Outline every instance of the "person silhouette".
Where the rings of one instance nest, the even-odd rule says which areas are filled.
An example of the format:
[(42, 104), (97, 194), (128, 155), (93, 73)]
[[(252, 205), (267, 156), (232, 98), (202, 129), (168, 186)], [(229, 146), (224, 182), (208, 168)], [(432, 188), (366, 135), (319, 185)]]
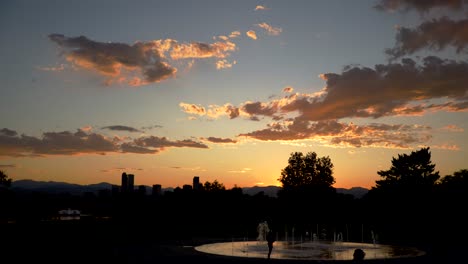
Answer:
[(269, 230), (266, 236), (266, 238), (268, 246), (268, 259), (270, 259), (271, 253), (273, 248), (273, 244), (275, 241), (275, 239), (274, 234), (272, 230)]
[(365, 256), (365, 252), (362, 249), (358, 248), (357, 250), (356, 248), (353, 254), (353, 261), (357, 262), (361, 262), (363, 261)]

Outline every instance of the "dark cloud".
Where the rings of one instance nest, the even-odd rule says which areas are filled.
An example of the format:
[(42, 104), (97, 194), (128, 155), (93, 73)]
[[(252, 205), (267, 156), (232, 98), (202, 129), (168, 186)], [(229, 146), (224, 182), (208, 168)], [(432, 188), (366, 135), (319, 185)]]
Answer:
[(250, 115), (255, 115), (272, 116), (276, 113), (276, 109), (273, 108), (266, 104), (264, 104), (260, 102), (248, 102), (250, 103), (245, 103), (242, 108), (242, 110)]
[(0, 130), (0, 156), (23, 157), (27, 156), (29, 157), (49, 155), (65, 155), (88, 154), (125, 153), (153, 154), (158, 153), (169, 147), (209, 148), (205, 144), (191, 140), (181, 140), (171, 141), (164, 137), (154, 137), (156, 136), (143, 137), (132, 140), (130, 139), (110, 138), (100, 134), (86, 132), (79, 129), (75, 132), (64, 131), (62, 132), (49, 132), (43, 133), (41, 137), (36, 137), (24, 135), (18, 135), (14, 130), (5, 129)]
[(0, 164), (0, 168), (15, 168), (18, 167), (14, 164)]
[(454, 10), (460, 9), (468, 2), (465, 0), (380, 0), (378, 4), (374, 6), (377, 10), (386, 11), (395, 11), (397, 10), (406, 11), (414, 9), (422, 13), (426, 12), (433, 8), (448, 8)]
[(157, 128), (161, 128), (164, 126), (158, 125), (150, 125), (152, 126), (147, 126), (140, 128), (144, 130), (149, 130)]
[(91, 133), (87, 133), (81, 130), (78, 130), (74, 133), (68, 131), (58, 132), (49, 132), (43, 133), (42, 137), (38, 138), (25, 135), (18, 136), (16, 132), (9, 135), (4, 134), (0, 134), (0, 155), (11, 156), (26, 156), (49, 155), (70, 155), (82, 153), (88, 153), (103, 154), (107, 152), (113, 152), (117, 151), (117, 147), (113, 141), (99, 134)]
[(425, 101), (432, 99), (438, 99), (449, 100), (453, 111), (455, 106), (460, 110), (466, 110), (468, 89), (468, 63), (461, 61), (445, 60), (432, 56), (424, 58), (421, 66), (411, 59), (403, 59), (401, 63), (392, 63), (384, 65), (376, 65), (374, 69), (365, 67), (355, 67), (349, 68), (340, 74), (332, 73), (325, 74), (321, 77), (326, 80), (326, 87), (322, 96), (318, 98), (316, 97), (299, 96), (280, 109), (285, 112), (299, 111), (301, 118), (305, 120), (314, 121), (345, 118), (350, 117), (370, 117), (377, 118), (385, 116), (399, 115), (404, 114), (399, 111), (411, 108), (416, 109), (414, 104), (419, 105), (423, 110)]
[(428, 49), (436, 51), (439, 51), (449, 46), (455, 47), (457, 53), (468, 52), (468, 19), (456, 21), (446, 17), (443, 17), (439, 19), (434, 19), (423, 23), (414, 29), (402, 27), (399, 28), (396, 37), (396, 42), (395, 47), (386, 50), (386, 53), (393, 59), (412, 54), (423, 49)]
[(135, 145), (136, 144), (128, 143), (124, 143), (120, 145), (121, 152), (128, 153), (147, 154), (153, 154), (159, 152), (159, 150), (157, 149), (153, 149)]
[(180, 140), (172, 141), (164, 137), (148, 136), (150, 137), (144, 137), (133, 140), (136, 146), (151, 148), (158, 148), (163, 149), (167, 147), (181, 147), (204, 148), (208, 148), (208, 146), (202, 143), (191, 140)]
[(141, 132), (141, 131), (135, 128), (127, 126), (118, 125), (114, 125), (112, 126), (108, 126), (101, 128), (103, 129), (107, 129), (116, 131), (120, 131), (135, 132)]
[[(110, 82), (115, 81), (121, 82), (123, 80), (128, 84), (137, 86), (148, 83), (157, 82), (168, 78), (174, 75), (177, 70), (162, 60), (161, 55), (152, 42), (145, 43), (139, 42), (132, 45), (121, 43), (110, 43), (93, 41), (84, 36), (76, 37), (67, 37), (61, 34), (50, 34), (49, 39), (57, 44), (64, 49), (67, 60), (82, 68), (94, 71), (100, 74), (108, 77)], [(126, 72), (138, 72), (141, 77), (129, 77)]]
[(207, 141), (214, 143), (237, 143), (237, 141), (229, 138), (223, 138), (213, 137), (209, 137), (207, 138), (203, 138)]
[(268, 128), (238, 135), (264, 141), (281, 141), (304, 140), (306, 139), (317, 140), (335, 145), (343, 145), (357, 147), (370, 146), (374, 146), (394, 148), (406, 148), (413, 144), (419, 144), (427, 142), (432, 137), (428, 134), (430, 127), (423, 126), (393, 125), (381, 124), (375, 124), (359, 126), (351, 123), (350, 124), (340, 123), (334, 120), (313, 122), (297, 119), (288, 122), (280, 123), (271, 123)]

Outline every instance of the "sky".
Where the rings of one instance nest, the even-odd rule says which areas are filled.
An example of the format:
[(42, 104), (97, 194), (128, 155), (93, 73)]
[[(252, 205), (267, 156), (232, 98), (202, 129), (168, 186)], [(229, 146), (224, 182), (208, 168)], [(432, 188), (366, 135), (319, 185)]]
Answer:
[(333, 174), (336, 188), (371, 187), (381, 178), (376, 172), (390, 169), (392, 158), (426, 147), (430, 148), (435, 169), (445, 176), (467, 167), (468, 133), (468, 2), (461, 0), (398, 0), (234, 1), (230, 0), (112, 1), (37, 1), (8, 0), (0, 2), (0, 92), (0, 168), (13, 180), (27, 179), (87, 184), (106, 182), (119, 185), (122, 172), (135, 174), (135, 185), (161, 184), (165, 188), (191, 184), (193, 176), (199, 176), (201, 182), (217, 180), (227, 188), (278, 185), (281, 172), (293, 152), (314, 152), (320, 157), (328, 156), (334, 165)]

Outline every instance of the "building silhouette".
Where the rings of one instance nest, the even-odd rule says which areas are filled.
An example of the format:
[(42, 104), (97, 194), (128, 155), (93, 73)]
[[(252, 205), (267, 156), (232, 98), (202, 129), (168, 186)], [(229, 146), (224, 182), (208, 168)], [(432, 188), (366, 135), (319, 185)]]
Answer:
[(199, 176), (194, 176), (193, 181), (193, 190), (200, 190), (201, 188), (201, 186)]
[(121, 178), (121, 186), (120, 191), (123, 192), (127, 192), (128, 181), (128, 177), (126, 173), (124, 172), (123, 171)]
[(161, 196), (162, 188), (160, 187), (163, 187), (159, 184), (156, 184), (152, 186), (152, 195), (155, 196)]
[(125, 193), (128, 192), (133, 192), (134, 190), (134, 175), (132, 174), (127, 174), (124, 172), (123, 171), (121, 178), (121, 192)]
[(127, 191), (129, 192), (133, 192), (134, 190), (134, 176), (135, 175), (131, 174), (126, 175), (128, 176), (128, 180)]

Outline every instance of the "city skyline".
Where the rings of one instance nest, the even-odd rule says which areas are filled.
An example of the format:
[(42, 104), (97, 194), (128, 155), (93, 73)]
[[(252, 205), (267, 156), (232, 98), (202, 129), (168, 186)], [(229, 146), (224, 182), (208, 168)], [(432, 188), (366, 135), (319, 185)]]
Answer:
[(445, 176), (466, 168), (468, 100), (468, 37), (466, 32), (468, 5), (465, 1), (430, 1), (426, 3), (403, 0), (327, 1), (198, 1), (194, 3), (183, 1), (105, 1), (55, 2), (47, 1), (5, 1), (0, 4), (1, 32), (8, 39), (0, 43), (1, 68), (0, 127), (0, 168), (14, 180), (28, 179), (86, 184), (105, 182), (120, 184), (122, 172), (138, 176), (139, 185), (183, 186), (196, 175), (205, 181), (223, 183), (226, 188), (279, 185), (278, 179), (292, 152), (315, 152), (319, 157), (329, 156), (333, 164), (337, 188), (372, 187), (379, 178), (377, 171), (390, 169), (392, 158), (429, 146), (436, 171)]

